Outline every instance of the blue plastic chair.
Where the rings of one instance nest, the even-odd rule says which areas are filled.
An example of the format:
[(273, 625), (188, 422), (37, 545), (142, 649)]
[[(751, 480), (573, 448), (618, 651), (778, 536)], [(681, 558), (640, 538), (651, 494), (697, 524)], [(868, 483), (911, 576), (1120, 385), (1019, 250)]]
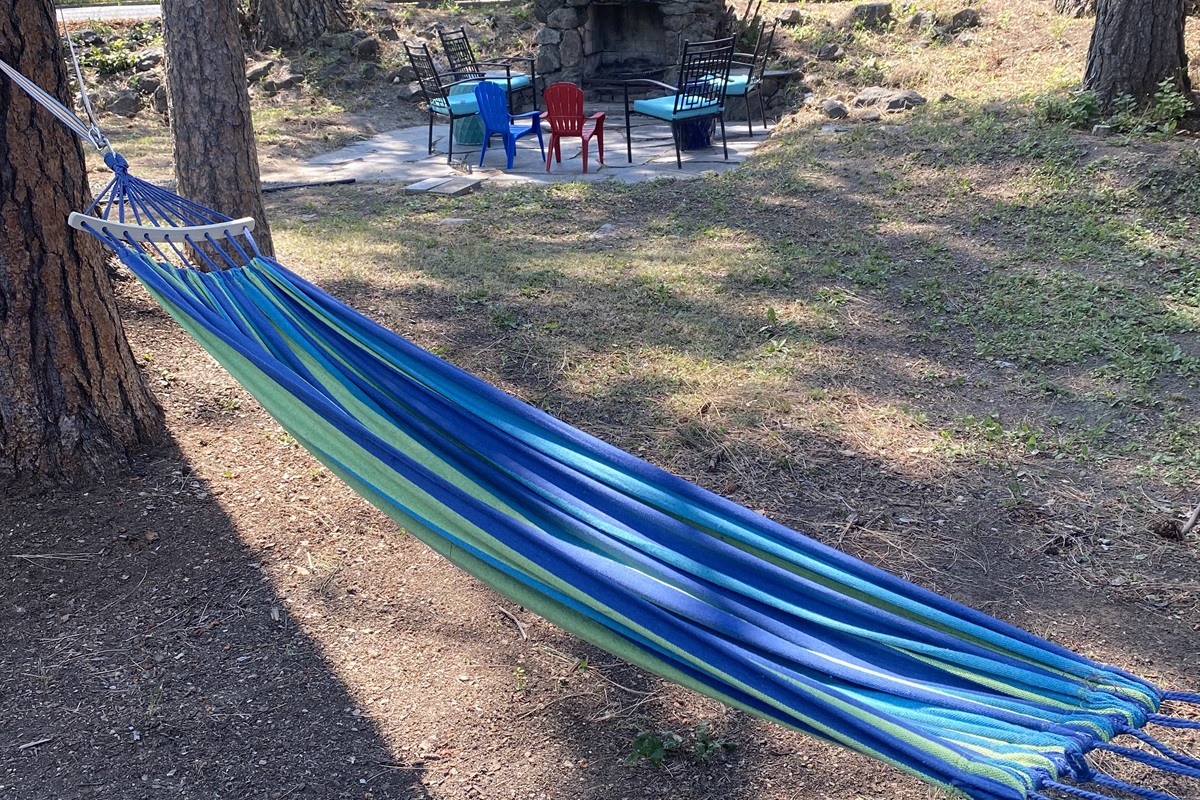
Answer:
[[(533, 134), (537, 136), (542, 159), (545, 160), (545, 151), (540, 121), (540, 112), (536, 110), (516, 115), (509, 114), (505, 90), (492, 81), (484, 81), (475, 87), (475, 96), (479, 115), (483, 123), (484, 133), (479, 166), (483, 166), (484, 158), (493, 135), (500, 135), (504, 144), (507, 157), (507, 169), (512, 169), (515, 156), (516, 142), (519, 138)], [(518, 120), (528, 120), (528, 124), (513, 124)]]

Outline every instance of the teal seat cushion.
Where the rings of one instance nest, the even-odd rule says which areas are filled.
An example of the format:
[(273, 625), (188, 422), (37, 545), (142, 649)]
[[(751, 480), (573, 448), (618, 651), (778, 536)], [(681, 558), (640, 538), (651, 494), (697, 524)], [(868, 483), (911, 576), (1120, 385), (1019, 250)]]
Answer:
[(729, 77), (726, 86), (726, 95), (741, 96), (752, 90), (756, 87), (756, 83), (751, 84), (749, 75), (733, 75)]
[(465, 93), (449, 97), (449, 105), (443, 98), (435, 98), (429, 102), (430, 108), (437, 113), (449, 116), (451, 112), (456, 116), (463, 116), (478, 113), (478, 107), (476, 99), (473, 93)]
[(710, 101), (706, 103), (704, 98), (696, 97), (693, 102), (705, 104), (691, 108), (687, 108), (675, 113), (675, 96), (667, 96), (658, 98), (633, 101), (633, 111), (667, 121), (722, 114), (723, 108), (718, 104)]
[(489, 70), (485, 75), (487, 82), (495, 84), (505, 91), (515, 91), (526, 88), (529, 84), (529, 76), (522, 76), (522, 74), (516, 74), (507, 80), (504, 79), (504, 73), (496, 70)]

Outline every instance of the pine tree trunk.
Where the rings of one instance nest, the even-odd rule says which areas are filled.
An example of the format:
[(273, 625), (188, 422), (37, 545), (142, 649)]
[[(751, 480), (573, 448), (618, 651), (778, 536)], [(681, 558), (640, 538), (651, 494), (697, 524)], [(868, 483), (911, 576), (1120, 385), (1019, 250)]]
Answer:
[(313, 41), (328, 31), (345, 31), (349, 24), (349, 15), (345, 0), (253, 0), (248, 5), (248, 12), (254, 28), (254, 43), (257, 48), (262, 49), (299, 46)]
[(1190, 92), (1191, 87), (1187, 72), (1188, 61), (1184, 41), (1184, 0), (1097, 0), (1097, 19), (1089, 48), (1083, 87), (1095, 92), (1105, 110), (1110, 110), (1118, 96), (1127, 95), (1141, 103), (1152, 98), (1160, 82), (1170, 80), (1180, 92)]
[[(68, 213), (86, 208), (91, 199), (80, 140), (66, 127), (7, 78), (0, 78), (0, 485), (6, 492), (80, 481), (90, 481), (124, 467), (129, 457), (155, 442), (162, 433), (162, 412), (143, 381), (124, 335), (106, 270), (106, 257), (97, 239), (66, 226)], [(50, 0), (15, 0), (0, 18), (0, 58), (69, 104), (69, 86)]]
[(178, 194), (231, 217), (251, 216), (256, 222), (254, 237), (264, 254), (272, 255), (271, 238), (262, 202), (259, 168), (245, 73), (245, 60), (238, 22), (236, 0), (163, 0), (162, 5), (166, 72)]

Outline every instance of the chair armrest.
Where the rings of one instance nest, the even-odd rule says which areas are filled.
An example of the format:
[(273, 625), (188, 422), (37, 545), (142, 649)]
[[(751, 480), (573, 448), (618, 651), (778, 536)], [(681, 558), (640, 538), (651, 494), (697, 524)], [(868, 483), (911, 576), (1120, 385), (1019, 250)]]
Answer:
[(514, 120), (528, 118), (535, 118), (540, 119), (544, 112), (536, 110), (514, 115), (510, 115), (511, 120)]
[(601, 122), (605, 120), (606, 116), (606, 112), (596, 112), (586, 118), (590, 120), (595, 120)]
[(515, 62), (523, 62), (532, 66), (535, 58), (528, 56), (512, 56), (493, 59), (476, 61), (482, 65), (505, 66), (510, 66)]
[[(443, 83), (441, 87), (447, 88), (468, 83), (477, 83), (482, 81), (483, 77), (474, 73), (470, 73), (471, 76), (453, 81), (448, 83)], [(463, 74), (461, 73), (445, 73), (448, 74)]]
[(637, 84), (644, 84), (656, 86), (676, 93), (680, 91), (679, 87), (671, 85), (658, 81), (650, 79), (632, 79), (621, 82), (626, 86)]

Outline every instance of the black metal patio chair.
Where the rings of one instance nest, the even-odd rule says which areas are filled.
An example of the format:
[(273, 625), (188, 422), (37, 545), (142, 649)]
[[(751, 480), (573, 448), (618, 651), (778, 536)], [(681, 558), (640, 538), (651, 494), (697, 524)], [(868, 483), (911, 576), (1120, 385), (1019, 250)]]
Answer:
[[(478, 73), (439, 72), (426, 44), (414, 46), (406, 42), (404, 46), (425, 97), (429, 112), (429, 128), (428, 149), (429, 155), (434, 153), (433, 129), (436, 116), (449, 118), (448, 163), (453, 162), (453, 153), (455, 121), (477, 115), (478, 107), (473, 88), (482, 80)], [(460, 86), (464, 88), (456, 92), (451, 90)]]
[[(698, 42), (685, 42), (678, 71), (678, 82), (676, 86), (648, 79), (626, 80), (624, 88), (627, 158), (632, 163), (632, 149), (630, 116), (634, 113), (646, 115), (670, 123), (677, 157), (677, 166), (682, 169), (681, 149), (697, 140), (712, 139), (696, 132), (712, 120), (719, 121), (724, 157), (729, 159), (724, 120), (724, 108), (734, 47), (734, 36), (722, 39)], [(672, 94), (650, 99), (637, 99), (630, 103), (629, 88), (636, 85), (646, 85), (669, 90)]]
[(509, 113), (515, 113), (513, 99), (515, 94), (528, 92), (532, 110), (538, 109), (535, 61), (532, 57), (517, 56), (485, 60), (477, 60), (465, 28), (454, 31), (438, 31), (444, 53), (452, 71), (464, 74), (475, 73), (499, 84), (505, 91), (508, 98)]

